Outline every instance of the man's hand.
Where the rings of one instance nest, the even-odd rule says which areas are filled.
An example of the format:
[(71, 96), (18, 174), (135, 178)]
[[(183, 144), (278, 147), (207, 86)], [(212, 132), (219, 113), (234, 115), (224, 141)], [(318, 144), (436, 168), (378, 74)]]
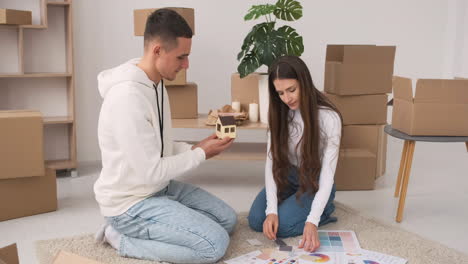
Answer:
[(299, 248), (304, 248), (305, 252), (306, 251), (312, 252), (316, 250), (320, 247), (320, 242), (317, 229), (317, 226), (309, 222), (306, 222), (305, 225), (303, 232), (303, 235)]
[(217, 155), (231, 146), (234, 140), (228, 137), (222, 139), (218, 139), (215, 133), (204, 139), (197, 144), (192, 147), (192, 149), (199, 147), (203, 149), (205, 153), (206, 159), (209, 159)]
[(279, 223), (278, 216), (275, 214), (268, 214), (263, 224), (263, 232), (267, 238), (271, 240), (275, 240), (276, 239), (276, 235), (278, 228)]

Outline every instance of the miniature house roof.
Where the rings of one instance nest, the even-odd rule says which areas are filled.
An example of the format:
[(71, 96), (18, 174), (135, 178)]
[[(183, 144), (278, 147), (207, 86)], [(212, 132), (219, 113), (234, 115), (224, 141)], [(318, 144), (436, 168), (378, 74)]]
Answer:
[(221, 125), (226, 126), (235, 125), (235, 120), (233, 116), (219, 116), (219, 117), (221, 124)]

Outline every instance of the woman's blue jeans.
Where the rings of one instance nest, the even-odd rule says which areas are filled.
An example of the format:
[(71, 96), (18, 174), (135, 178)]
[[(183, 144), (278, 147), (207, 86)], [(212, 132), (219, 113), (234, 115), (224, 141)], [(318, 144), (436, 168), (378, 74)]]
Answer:
[[(315, 196), (315, 194), (305, 193), (300, 196), (299, 203), (296, 199), (296, 193), (299, 187), (298, 178), (298, 173), (297, 168), (293, 167), (289, 172), (288, 178), (289, 186), (287, 190), (280, 194), (284, 198), (283, 202), (278, 205), (278, 213), (279, 223), (277, 235), (279, 237), (290, 237), (302, 235), (306, 220), (310, 212), (312, 203)], [(266, 192), (264, 187), (263, 190), (258, 194), (251, 207), (248, 218), (249, 225), (254, 230), (258, 232), (263, 232), (263, 223), (266, 218)], [(337, 218), (331, 216), (335, 209), (333, 202), (335, 197), (336, 188), (334, 184), (333, 186), (331, 194), (320, 220), (319, 226), (332, 222), (336, 222)]]
[(107, 218), (108, 223), (116, 230), (122, 234), (120, 246), (118, 252), (120, 256), (175, 263), (214, 263), (224, 255), (229, 244), (229, 235), (233, 230), (237, 220), (236, 212), (220, 199), (195, 186), (171, 180), (167, 187), (154, 195), (138, 203), (121, 215)]

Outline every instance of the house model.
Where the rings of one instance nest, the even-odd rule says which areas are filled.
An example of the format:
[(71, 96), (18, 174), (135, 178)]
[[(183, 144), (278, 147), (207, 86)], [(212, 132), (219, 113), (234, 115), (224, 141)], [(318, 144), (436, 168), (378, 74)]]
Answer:
[(221, 139), (226, 137), (235, 138), (236, 138), (236, 129), (235, 120), (233, 116), (219, 116), (216, 123), (216, 133), (217, 137)]

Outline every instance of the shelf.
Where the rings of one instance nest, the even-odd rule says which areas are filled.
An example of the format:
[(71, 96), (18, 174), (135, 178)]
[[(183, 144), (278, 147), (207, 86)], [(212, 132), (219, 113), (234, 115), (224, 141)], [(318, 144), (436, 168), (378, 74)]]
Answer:
[(14, 73), (12, 74), (0, 74), (0, 78), (57, 78), (70, 77), (73, 75), (69, 73), (26, 73), (24, 74)]
[(45, 162), (47, 168), (50, 168), (56, 170), (67, 169), (71, 169), (76, 168), (76, 163), (71, 160), (49, 160)]
[[(205, 125), (205, 122), (207, 118), (207, 114), (199, 114), (199, 115), (197, 119), (172, 119), (172, 127), (175, 128), (197, 128), (214, 129), (215, 126), (211, 126)], [(244, 121), (244, 122), (241, 126), (237, 126), (238, 129), (252, 129), (265, 130), (267, 129), (267, 125), (263, 123), (257, 122), (258, 123), (253, 123), (248, 121)]]
[(23, 25), (5, 24), (0, 24), (0, 28), (12, 28), (33, 29), (45, 29), (48, 28), (44, 25), (40, 24), (27, 25)]
[(71, 124), (75, 121), (69, 116), (51, 116), (49, 117), (45, 117), (43, 118), (43, 122), (45, 125), (60, 124)]
[(71, 4), (68, 2), (47, 2), (47, 5), (63, 6), (68, 6)]
[[(26, 1), (10, 0), (11, 3), (16, 2), (19, 9), (32, 9), (39, 17), (35, 17), (33, 25), (0, 25), (0, 29), (10, 38), (5, 44), (5, 56), (2, 69), (0, 73), (0, 99), (2, 108), (8, 109), (15, 108), (33, 109), (50, 114), (43, 115), (44, 137), (44, 155), (46, 159), (46, 167), (56, 170), (75, 169), (77, 165), (75, 113), (75, 90), (73, 44), (73, 0), (42, 0)], [(3, 100), (6, 92), (7, 98)], [(9, 50), (15, 49), (14, 53)]]
[(19, 25), (18, 27), (25, 29), (45, 29), (48, 27), (44, 25)]
[(0, 28), (18, 28), (19, 25), (4, 24), (0, 24)]

